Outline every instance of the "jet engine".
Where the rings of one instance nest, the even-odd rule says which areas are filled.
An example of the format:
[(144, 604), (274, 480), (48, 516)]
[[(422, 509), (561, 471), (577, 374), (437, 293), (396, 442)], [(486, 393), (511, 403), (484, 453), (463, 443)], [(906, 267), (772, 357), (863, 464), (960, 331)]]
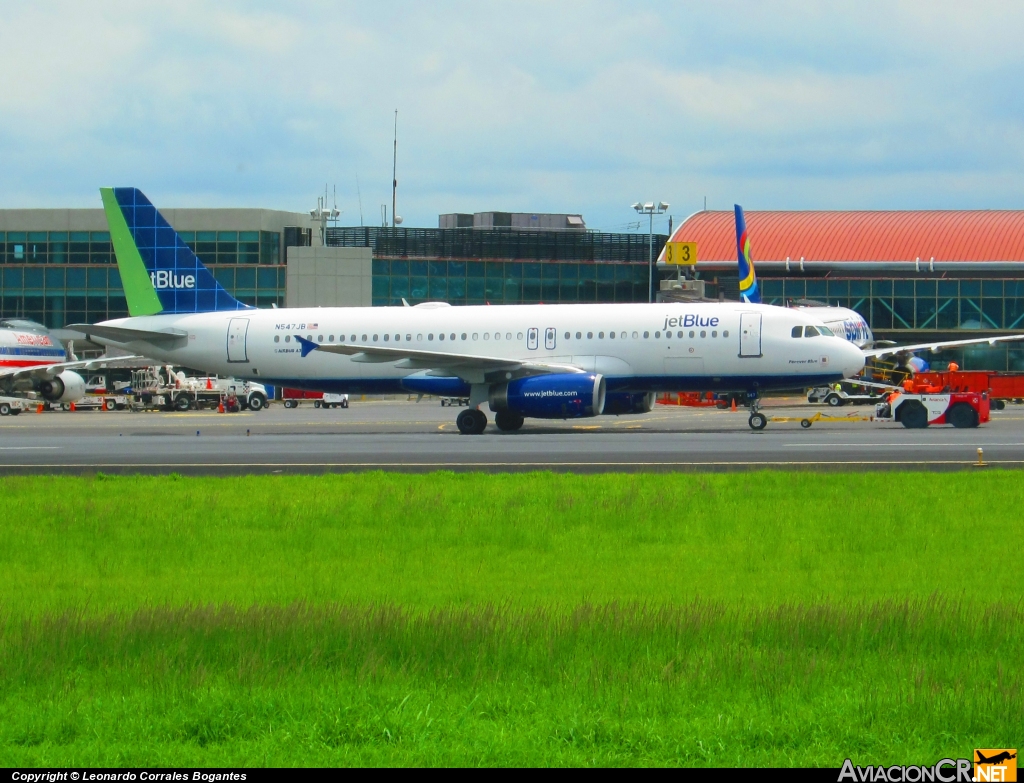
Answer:
[(653, 408), (656, 396), (654, 392), (638, 393), (612, 392), (607, 394), (603, 411), (604, 415), (640, 414), (650, 412)]
[(548, 419), (561, 419), (590, 417), (600, 415), (604, 409), (606, 393), (606, 382), (602, 375), (589, 373), (544, 375), (522, 378), (491, 387), (489, 400), (491, 410), (498, 413), (507, 412), (524, 417)]
[(53, 378), (45, 378), (38, 382), (37, 390), (42, 397), (50, 402), (69, 403), (81, 399), (85, 394), (85, 383), (83, 378), (77, 373), (69, 370), (65, 370)]

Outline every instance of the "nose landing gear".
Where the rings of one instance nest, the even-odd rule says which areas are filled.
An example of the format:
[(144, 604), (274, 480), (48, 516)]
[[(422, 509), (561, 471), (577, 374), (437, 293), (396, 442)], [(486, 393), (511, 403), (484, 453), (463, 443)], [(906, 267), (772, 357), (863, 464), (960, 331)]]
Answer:
[(752, 430), (759, 431), (764, 429), (768, 422), (767, 416), (759, 412), (760, 398), (758, 392), (755, 390), (748, 393), (750, 413), (748, 424)]
[(475, 408), (469, 408), (462, 411), (457, 418), (456, 424), (461, 434), (472, 435), (483, 434), (488, 422), (486, 415), (481, 411)]

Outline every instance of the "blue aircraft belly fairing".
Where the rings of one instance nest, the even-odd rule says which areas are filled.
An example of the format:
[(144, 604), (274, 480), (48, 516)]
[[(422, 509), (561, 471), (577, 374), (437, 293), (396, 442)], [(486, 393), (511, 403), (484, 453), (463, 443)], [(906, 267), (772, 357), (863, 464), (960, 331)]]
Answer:
[[(708, 376), (694, 376), (690, 377), (661, 375), (629, 376), (606, 376), (607, 391), (621, 392), (738, 391), (794, 390), (827, 384), (844, 379), (841, 372), (813, 375), (761, 375), (712, 377)], [(395, 394), (420, 393), (438, 396), (465, 397), (470, 396), (470, 385), (458, 378), (428, 377), (417, 375), (404, 378), (310, 379), (252, 378), (262, 383), (310, 391), (357, 394)]]

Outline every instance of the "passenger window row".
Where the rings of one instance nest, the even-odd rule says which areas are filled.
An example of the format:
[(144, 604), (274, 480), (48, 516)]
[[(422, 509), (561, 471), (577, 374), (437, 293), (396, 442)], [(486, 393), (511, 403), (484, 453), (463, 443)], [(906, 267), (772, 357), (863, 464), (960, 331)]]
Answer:
[[(377, 334), (350, 335), (346, 341), (346, 334), (336, 336), (339, 343), (377, 342), (381, 340), (385, 342), (402, 342), (404, 337), (400, 334), (384, 334), (382, 338)], [(440, 341), (472, 340), (476, 341), (481, 338), (479, 333), (444, 334), (438, 332), (436, 339)], [(702, 339), (707, 338), (709, 333), (705, 330), (685, 332), (681, 330), (674, 333), (677, 339), (682, 339), (687, 336), (691, 339), (698, 337)], [(620, 333), (599, 331), (596, 335), (598, 339), (627, 339), (628, 332), (624, 331)], [(673, 331), (655, 331), (653, 335), (655, 339), (672, 339)], [(316, 341), (320, 343), (335, 343), (335, 335), (321, 335), (316, 336)], [(710, 338), (719, 338), (719, 330), (714, 330), (710, 332)], [(574, 339), (584, 339), (584, 332), (576, 331)], [(482, 340), (492, 340), (491, 333), (482, 333)], [(502, 339), (502, 333), (494, 332), (493, 339), (497, 341)], [(642, 339), (650, 339), (651, 335), (650, 331), (643, 331)], [(404, 341), (413, 342), (413, 334), (405, 334)], [(589, 330), (586, 334), (586, 339), (594, 339), (595, 333)], [(504, 334), (504, 340), (513, 340), (513, 334), (509, 332)], [(426, 336), (427, 341), (435, 340), (435, 334), (430, 332)], [(640, 332), (632, 331), (632, 339), (640, 339)], [(424, 333), (416, 334), (416, 341), (424, 341)], [(799, 326), (793, 329), (793, 337), (799, 337)], [(572, 333), (567, 331), (564, 335), (564, 340), (572, 339)], [(281, 335), (274, 335), (274, 343), (281, 343)], [(291, 342), (291, 335), (284, 335), (284, 343)], [(720, 334), (724, 338), (729, 338), (729, 331), (725, 330)], [(524, 333), (520, 332), (515, 336), (519, 340), (524, 340)], [(807, 336), (812, 336), (813, 327), (806, 327), (808, 331)], [(306, 339), (312, 341), (313, 335), (307, 335)], [(819, 332), (813, 331), (814, 336)]]

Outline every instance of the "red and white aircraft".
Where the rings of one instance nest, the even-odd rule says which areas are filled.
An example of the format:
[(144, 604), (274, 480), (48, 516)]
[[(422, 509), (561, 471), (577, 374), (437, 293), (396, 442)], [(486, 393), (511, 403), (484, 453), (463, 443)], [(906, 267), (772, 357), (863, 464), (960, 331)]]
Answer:
[(0, 396), (23, 397), (31, 393), (48, 402), (69, 403), (81, 399), (85, 393), (85, 382), (75, 369), (94, 369), (102, 365), (100, 360), (80, 361), (68, 353), (59, 341), (51, 335), (43, 325), (30, 320), (10, 318), (0, 320)]

